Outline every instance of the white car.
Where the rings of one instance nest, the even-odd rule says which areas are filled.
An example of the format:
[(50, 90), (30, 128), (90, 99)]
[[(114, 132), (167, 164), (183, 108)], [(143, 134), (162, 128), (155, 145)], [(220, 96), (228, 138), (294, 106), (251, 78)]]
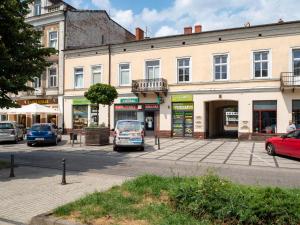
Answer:
[(114, 151), (118, 151), (121, 148), (125, 148), (123, 147), (130, 148), (139, 148), (142, 152), (144, 149), (144, 131), (143, 126), (141, 122), (137, 120), (118, 120), (116, 124), (114, 131), (114, 143), (113, 141), (114, 147)]
[(21, 140), (23, 140), (23, 131), (16, 122), (10, 121), (1, 121), (0, 124), (0, 142), (7, 142), (5, 141), (17, 142)]

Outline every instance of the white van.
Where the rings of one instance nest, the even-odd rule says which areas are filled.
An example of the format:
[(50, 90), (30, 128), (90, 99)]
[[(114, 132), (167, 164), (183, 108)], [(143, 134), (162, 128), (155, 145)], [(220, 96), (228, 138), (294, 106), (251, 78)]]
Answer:
[(137, 120), (118, 120), (116, 124), (114, 131), (114, 142), (113, 140), (114, 147), (114, 151), (118, 151), (121, 147), (132, 148), (139, 148), (142, 152), (144, 149), (144, 131), (143, 126), (141, 122)]

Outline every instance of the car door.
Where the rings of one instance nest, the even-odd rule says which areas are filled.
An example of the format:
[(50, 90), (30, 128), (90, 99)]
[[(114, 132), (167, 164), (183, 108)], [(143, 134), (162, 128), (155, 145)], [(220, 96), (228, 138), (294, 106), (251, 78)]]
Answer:
[(297, 149), (300, 149), (300, 138), (299, 140), (300, 134), (300, 130), (297, 130), (292, 132), (287, 135), (287, 138), (284, 139), (283, 147), (284, 151), (283, 154), (294, 157), (296, 156)]
[(287, 134), (283, 137), (282, 138), (282, 139), (278, 141), (276, 151), (278, 154), (289, 155), (290, 150), (293, 146), (293, 140), (295, 135), (295, 131), (293, 131)]

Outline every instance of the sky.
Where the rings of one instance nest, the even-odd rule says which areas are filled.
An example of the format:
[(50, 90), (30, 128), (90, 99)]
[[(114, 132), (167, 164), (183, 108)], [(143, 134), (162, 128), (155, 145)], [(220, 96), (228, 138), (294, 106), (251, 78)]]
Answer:
[(201, 24), (204, 31), (244, 26), (248, 22), (253, 25), (278, 22), (279, 18), (285, 21), (300, 20), (300, 0), (64, 0), (68, 3), (78, 9), (102, 9), (106, 10), (114, 20), (130, 31), (134, 33), (135, 28), (139, 27), (146, 31), (148, 37), (157, 37), (183, 33), (183, 28), (189, 26)]

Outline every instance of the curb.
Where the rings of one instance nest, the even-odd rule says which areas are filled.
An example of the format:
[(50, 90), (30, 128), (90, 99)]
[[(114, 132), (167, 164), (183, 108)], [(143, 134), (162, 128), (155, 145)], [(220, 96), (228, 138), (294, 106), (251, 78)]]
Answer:
[(64, 220), (60, 218), (54, 217), (52, 212), (48, 212), (50, 213), (44, 213), (36, 216), (32, 218), (29, 224), (30, 225), (85, 225), (81, 223)]

